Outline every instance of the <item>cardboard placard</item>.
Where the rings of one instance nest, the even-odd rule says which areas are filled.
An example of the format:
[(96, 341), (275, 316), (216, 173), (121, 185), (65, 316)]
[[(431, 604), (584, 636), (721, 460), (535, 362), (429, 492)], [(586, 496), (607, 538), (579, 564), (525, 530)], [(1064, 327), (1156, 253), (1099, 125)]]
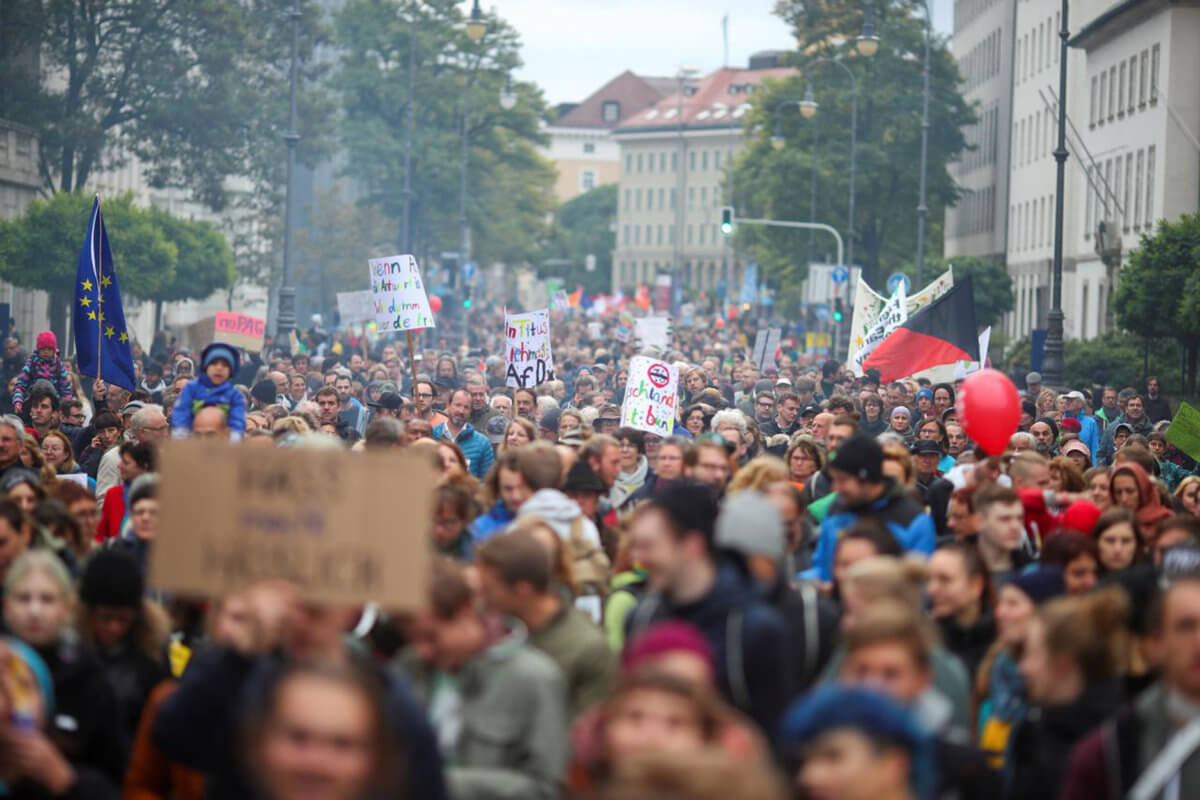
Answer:
[(1193, 459), (1200, 459), (1200, 410), (1184, 402), (1180, 404), (1176, 414), (1169, 426), (1165, 435), (1166, 440)]
[(160, 502), (162, 525), (152, 553), (150, 584), (160, 590), (183, 595), (219, 596), (268, 579), (286, 579), (296, 584), (303, 598), (317, 603), (347, 606), (375, 602), (388, 609), (413, 608), (424, 602), (430, 562), (429, 523), (434, 476), (425, 460), (398, 453), (361, 453), (297, 448), (277, 449), (252, 448), (214, 441), (180, 440), (168, 442), (162, 449)]
[(752, 350), (752, 359), (761, 371), (771, 368), (777, 368), (776, 353), (779, 349), (781, 339), (782, 329), (777, 327), (757, 330)]
[(396, 255), (391, 257), (374, 259), (368, 261), (375, 317), (381, 332), (411, 330), (436, 327), (418, 263), (412, 255)]
[(363, 324), (367, 322), (376, 320), (375, 308), (372, 292), (368, 290), (351, 292), (337, 292), (337, 302), (339, 314), (343, 323), (349, 325)]
[(554, 379), (553, 362), (550, 337), (550, 318), (548, 308), (523, 314), (505, 314), (505, 325), (506, 385), (510, 387), (529, 388)]
[(260, 352), (263, 347), (266, 325), (264, 320), (247, 315), (230, 312), (217, 312), (214, 322), (214, 341), (222, 341), (251, 352)]
[(665, 316), (649, 316), (636, 319), (634, 329), (639, 348), (657, 347), (664, 351), (668, 348), (670, 340), (670, 319)]
[(672, 435), (677, 408), (678, 386), (678, 370), (668, 362), (643, 356), (638, 356), (631, 359), (621, 413), (621, 425), (666, 437)]

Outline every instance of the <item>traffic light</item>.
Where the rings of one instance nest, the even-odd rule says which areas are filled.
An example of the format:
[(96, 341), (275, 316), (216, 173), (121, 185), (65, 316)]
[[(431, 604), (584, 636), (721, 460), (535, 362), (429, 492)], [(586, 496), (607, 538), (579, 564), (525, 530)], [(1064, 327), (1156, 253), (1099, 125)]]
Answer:
[(733, 233), (734, 225), (734, 209), (730, 206), (723, 206), (721, 212), (721, 218), (720, 229), (723, 235), (728, 236)]
[(844, 318), (844, 311), (843, 300), (839, 297), (834, 300), (833, 321), (836, 323), (841, 323)]

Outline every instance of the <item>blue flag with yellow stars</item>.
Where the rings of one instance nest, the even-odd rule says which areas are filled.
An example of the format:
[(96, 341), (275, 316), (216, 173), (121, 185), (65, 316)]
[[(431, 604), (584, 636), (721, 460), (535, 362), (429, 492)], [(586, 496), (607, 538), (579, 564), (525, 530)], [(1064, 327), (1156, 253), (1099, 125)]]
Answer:
[(76, 282), (73, 295), (75, 344), (79, 373), (133, 391), (137, 388), (129, 335), (126, 327), (118, 281), (97, 194), (95, 198), (85, 241), (79, 256)]

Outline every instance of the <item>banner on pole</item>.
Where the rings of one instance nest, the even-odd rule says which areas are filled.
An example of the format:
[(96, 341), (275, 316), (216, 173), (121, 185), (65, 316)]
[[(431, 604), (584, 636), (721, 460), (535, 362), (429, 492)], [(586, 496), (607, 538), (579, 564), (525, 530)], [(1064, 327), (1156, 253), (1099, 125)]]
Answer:
[(863, 338), (862, 343), (854, 353), (852, 359), (853, 365), (852, 369), (858, 374), (863, 373), (863, 364), (868, 357), (884, 339), (908, 319), (905, 288), (901, 282), (897, 287), (896, 292), (884, 305), (874, 323)]
[(529, 388), (554, 379), (553, 364), (550, 337), (550, 318), (548, 308), (537, 311), (521, 314), (505, 314), (505, 327), (506, 385), (510, 387)]
[[(856, 288), (849, 332), (850, 353), (853, 353), (865, 343), (888, 299), (875, 292), (860, 275)], [(905, 312), (908, 318), (943, 295), (953, 287), (952, 267), (941, 275), (915, 295), (907, 295), (905, 301)], [(862, 376), (860, 363), (851, 357), (849, 367), (854, 374)]]
[(678, 370), (667, 362), (643, 356), (637, 356), (631, 359), (621, 413), (621, 425), (665, 437), (672, 435), (677, 407), (678, 383)]
[(412, 255), (396, 255), (388, 258), (370, 259), (368, 263), (375, 317), (381, 332), (422, 329), (436, 327), (418, 264)]
[(260, 352), (263, 347), (266, 326), (264, 320), (247, 315), (229, 312), (217, 312), (214, 321), (214, 341), (222, 341), (237, 347), (253, 352)]

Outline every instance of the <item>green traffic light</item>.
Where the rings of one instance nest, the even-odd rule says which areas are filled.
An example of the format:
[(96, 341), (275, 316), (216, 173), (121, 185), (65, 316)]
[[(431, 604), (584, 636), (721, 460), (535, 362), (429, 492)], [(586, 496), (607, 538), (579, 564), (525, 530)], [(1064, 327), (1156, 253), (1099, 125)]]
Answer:
[(470, 309), (472, 304), (472, 300), (468, 298), (463, 300), (463, 308), (466, 309)]
[(835, 310), (834, 315), (833, 313), (833, 318), (835, 322), (841, 322), (843, 319), (843, 312)]

